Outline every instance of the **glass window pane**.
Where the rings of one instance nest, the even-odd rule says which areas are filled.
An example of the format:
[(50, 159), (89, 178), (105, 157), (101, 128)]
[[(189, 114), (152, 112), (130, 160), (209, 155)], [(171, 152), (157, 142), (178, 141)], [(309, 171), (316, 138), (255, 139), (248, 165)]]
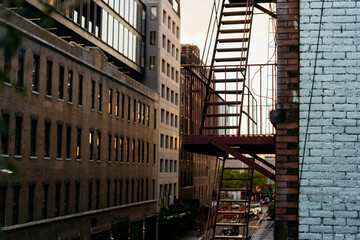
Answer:
[(125, 51), (123, 51), (125, 56), (128, 56), (128, 37), (129, 33), (128, 35), (129, 32), (127, 28), (125, 26), (124, 29), (124, 44), (123, 48), (124, 46), (123, 50)]
[(119, 28), (119, 24), (118, 26), (119, 22), (115, 19), (114, 20), (114, 43), (113, 45), (116, 50), (120, 49), (119, 48), (118, 40), (119, 36), (119, 32), (118, 34)]
[(152, 21), (153, 20), (157, 19), (157, 8), (158, 7), (154, 6), (152, 7), (151, 8), (151, 12), (150, 15), (151, 13), (150, 17)]
[(124, 32), (124, 28), (122, 24), (120, 22), (119, 25), (119, 52), (122, 53), (123, 53), (123, 42)]
[(115, 1), (114, 9), (116, 13), (119, 13), (119, 9), (120, 1), (118, 0)]
[(133, 34), (130, 30), (129, 32), (129, 36), (128, 49), (129, 47), (128, 54), (128, 58), (132, 59), (133, 44), (132, 37), (133, 39)]
[(101, 39), (105, 42), (107, 42), (107, 21), (108, 23), (107, 18), (108, 14), (103, 8), (102, 17), (102, 28)]
[(128, 21), (129, 21), (129, 0), (125, 0), (125, 20)]
[(112, 17), (109, 13), (108, 18), (108, 38), (107, 43), (111, 46), (113, 46), (113, 30), (114, 32), (113, 25), (113, 15)]
[(120, 16), (124, 18), (124, 16), (125, 10), (124, 12), (125, 8), (125, 0), (119, 0), (120, 2), (119, 10), (120, 12)]

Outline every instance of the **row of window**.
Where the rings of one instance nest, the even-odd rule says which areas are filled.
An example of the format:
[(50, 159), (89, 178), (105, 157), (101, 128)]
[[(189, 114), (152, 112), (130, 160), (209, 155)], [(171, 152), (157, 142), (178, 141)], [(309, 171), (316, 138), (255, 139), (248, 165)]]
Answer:
[(159, 197), (160, 199), (165, 198), (172, 197), (176, 198), (176, 194), (177, 184), (175, 183), (170, 183), (168, 184), (160, 184), (159, 195)]
[(175, 137), (174, 139), (174, 137), (162, 134), (160, 134), (160, 147), (162, 148), (173, 149), (177, 150), (178, 146), (177, 147), (178, 143), (178, 139)]
[(176, 174), (177, 170), (177, 160), (160, 159), (160, 172), (175, 172)]
[[(45, 120), (43, 128), (44, 133), (43, 143), (39, 143), (39, 135), (42, 135), (39, 131), (38, 122), (37, 118), (31, 117), (30, 122), (30, 136), (23, 136), (25, 132), (23, 124), (23, 117), (19, 116), (15, 116), (15, 134), (10, 134), (10, 114), (2, 114), (2, 120), (6, 128), (1, 135), (1, 154), (9, 155), (9, 144), (10, 136), (14, 136), (14, 153), (15, 157), (22, 157), (23, 141), (30, 138), (29, 146), (30, 152), (30, 158), (35, 159), (39, 154), (39, 146), (43, 145), (43, 155), (45, 159), (50, 159), (52, 153), (56, 154), (56, 159), (61, 160), (65, 155), (65, 159), (70, 160), (74, 151), (77, 160), (81, 160), (83, 152), (89, 153), (88, 160), (94, 160), (101, 161), (104, 137), (100, 131), (89, 130), (89, 136), (84, 139), (82, 130), (78, 125), (75, 130), (77, 136), (73, 139), (72, 135), (74, 130), (71, 125), (58, 122), (54, 128), (50, 121)], [(120, 162), (135, 163), (137, 159), (138, 164), (150, 163), (150, 143), (143, 140), (137, 140), (117, 135), (113, 135), (109, 133), (107, 139), (107, 162)], [(153, 144), (153, 150), (152, 163), (156, 165), (156, 144)], [(88, 139), (88, 147), (83, 148), (86, 139)], [(55, 142), (53, 139), (56, 139), (56, 144), (50, 144)], [(51, 151), (51, 148), (56, 148), (56, 150)], [(75, 138), (76, 142), (72, 143)]]
[(164, 109), (161, 109), (161, 123), (165, 123), (164, 124), (172, 126), (176, 128), (178, 127), (178, 116), (173, 114), (172, 112), (171, 115), (169, 111), (166, 111), (166, 114)]
[(177, 94), (174, 90), (170, 90), (170, 88), (169, 87), (165, 87), (164, 83), (163, 85), (162, 83), (161, 92), (161, 97), (167, 100), (167, 101), (171, 101), (171, 103), (175, 104), (177, 107), (178, 103), (178, 92)]
[[(27, 205), (27, 221), (30, 222), (35, 220), (61, 216), (70, 214), (115, 206), (137, 202), (145, 201), (150, 199), (150, 192), (149, 179), (125, 180), (121, 179), (107, 179), (105, 187), (103, 183), (99, 180), (94, 181), (90, 179), (87, 185), (78, 181), (71, 184), (70, 181), (57, 181), (53, 184), (45, 183), (39, 186), (35, 181), (28, 184), (26, 192), (21, 190), (25, 187), (18, 185), (14, 185), (12, 189), (12, 196), (7, 193), (8, 187), (0, 187), (0, 226), (20, 224), (20, 205), (23, 200)], [(155, 180), (152, 180), (152, 191), (151, 199), (155, 199), (155, 188), (156, 190)], [(6, 215), (7, 211), (11, 211), (11, 222), (6, 220)], [(12, 204), (8, 206), (7, 198), (12, 197)], [(50, 202), (49, 199), (54, 199), (54, 202)]]
[[(79, 106), (83, 106), (83, 100), (84, 96), (83, 92), (84, 82), (84, 76), (79, 73), (77, 80), (77, 87), (78, 95), (74, 96), (73, 91), (76, 78), (74, 72), (69, 69), (66, 74), (65, 67), (60, 64), (58, 68), (58, 76), (55, 76), (54, 71), (54, 63), (50, 60), (46, 60), (46, 66), (45, 93), (47, 97), (53, 97), (53, 85), (57, 84), (57, 95), (58, 99), (62, 100), (66, 99), (68, 103), (72, 103), (75, 97)], [(128, 111), (127, 119), (130, 121), (130, 119), (140, 124), (150, 126), (150, 106), (135, 99), (132, 100), (130, 96), (127, 97), (127, 106), (126, 105), (126, 97), (124, 93), (121, 93), (112, 88), (109, 88), (108, 95), (108, 113), (111, 115), (115, 114), (116, 117), (120, 117), (120, 110), (121, 112), (121, 118), (125, 119), (125, 112), (126, 106)], [(40, 77), (41, 65), (41, 58), (38, 54), (33, 54), (32, 75), (31, 79), (32, 79), (31, 87), (33, 92), (39, 93), (41, 81)], [(95, 109), (96, 101), (97, 99), (97, 108), (99, 112), (102, 112), (103, 104), (103, 86), (101, 82), (96, 87), (96, 84), (92, 79), (90, 92), (91, 96), (91, 109)], [(17, 80), (16, 85), (19, 87), (24, 87), (24, 72), (25, 50), (21, 48), (18, 53), (17, 76)], [(4, 59), (4, 82), (10, 84), (12, 63), (13, 57), (5, 52)], [(156, 110), (154, 110), (154, 128), (156, 128)], [(57, 78), (57, 83), (52, 82)]]
[[(180, 30), (179, 26), (176, 26), (176, 23), (172, 20), (170, 14), (169, 16), (165, 10), (163, 10), (163, 24), (168, 27), (168, 28), (177, 39), (179, 39), (180, 34)], [(173, 2), (174, 2), (178, 3), (174, 0)]]
[(177, 70), (168, 63), (166, 63), (165, 59), (162, 59), (162, 72), (167, 75), (167, 76), (173, 80), (175, 80), (178, 84), (179, 78), (179, 71)]
[(169, 54), (177, 60), (175, 61), (179, 61), (179, 50), (177, 47), (175, 51), (175, 45), (172, 43), (171, 43), (170, 39), (166, 39), (166, 37), (164, 33), (162, 36), (162, 46)]

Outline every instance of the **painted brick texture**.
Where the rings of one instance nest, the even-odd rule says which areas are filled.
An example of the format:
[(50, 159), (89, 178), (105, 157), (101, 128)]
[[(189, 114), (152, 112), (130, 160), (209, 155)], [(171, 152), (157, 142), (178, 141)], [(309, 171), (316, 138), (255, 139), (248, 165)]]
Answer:
[(277, 2), (277, 11), (278, 15), (277, 22), (278, 66), (277, 87), (277, 109), (283, 109), (286, 113), (286, 118), (285, 122), (277, 124), (276, 149), (276, 169), (277, 173), (276, 180), (276, 219), (275, 236), (277, 240), (288, 239), (298, 239), (298, 141), (299, 99), (299, 23), (299, 0), (282, 0)]
[[(322, 2), (314, 0), (306, 1), (300, 0), (300, 126), (299, 130), (300, 152), (300, 170), (303, 154), (304, 158), (302, 177), (300, 184), (299, 209), (299, 239), (360, 239), (360, 149), (360, 26), (360, 2), (355, 0), (349, 1), (325, 1), (324, 6), (315, 74), (313, 91), (312, 86)], [(311, 90), (313, 94), (311, 106), (306, 146), (305, 152), (304, 145)]]

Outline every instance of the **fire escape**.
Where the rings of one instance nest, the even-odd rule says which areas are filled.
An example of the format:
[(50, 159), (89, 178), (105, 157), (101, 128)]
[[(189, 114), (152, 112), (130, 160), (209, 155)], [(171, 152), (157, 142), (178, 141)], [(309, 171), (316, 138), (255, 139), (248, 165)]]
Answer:
[[(260, 3), (274, 3), (274, 1), (250, 0), (215, 0), (208, 30), (208, 35), (213, 35), (215, 40), (213, 43), (207, 38), (208, 49), (212, 49), (210, 61), (203, 58), (203, 62), (209, 62), (210, 66), (201, 65), (197, 66), (183, 65), (185, 79), (190, 79), (191, 85), (187, 92), (190, 102), (201, 101), (191, 105), (191, 111), (194, 115), (190, 129), (190, 135), (184, 136), (183, 141), (184, 148), (191, 152), (209, 155), (217, 156), (222, 164), (216, 196), (214, 200), (215, 206), (215, 211), (210, 219), (209, 224), (212, 231), (208, 234), (206, 239), (248, 239), (249, 231), (249, 217), (252, 192), (253, 175), (254, 169), (275, 182), (275, 167), (260, 156), (264, 154), (275, 154), (275, 139), (274, 134), (261, 134), (262, 123), (258, 121), (258, 115), (263, 113), (260, 95), (260, 105), (249, 87), (250, 83), (250, 67), (248, 63), (251, 35), (255, 8), (276, 19), (276, 15)], [(247, 178), (225, 177), (224, 171), (247, 170)], [(238, 161), (242, 163), (241, 167), (226, 167), (228, 161)], [(238, 199), (232, 198), (226, 193), (230, 192), (241, 192), (242, 198)], [(237, 221), (225, 222), (220, 220), (223, 215), (230, 215)], [(242, 181), (246, 183), (242, 188), (238, 187), (235, 181)], [(226, 235), (222, 229), (232, 229), (231, 235)], [(204, 51), (204, 56), (210, 52)], [(204, 84), (194, 84), (200, 81)], [(199, 112), (201, 116), (196, 118)], [(201, 119), (200, 122), (194, 119)]]

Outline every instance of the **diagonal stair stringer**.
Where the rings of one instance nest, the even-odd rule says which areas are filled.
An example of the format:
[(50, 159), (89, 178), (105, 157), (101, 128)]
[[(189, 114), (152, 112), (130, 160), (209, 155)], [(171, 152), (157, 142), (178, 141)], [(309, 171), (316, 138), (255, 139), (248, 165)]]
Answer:
[(236, 150), (232, 148), (215, 137), (210, 139), (209, 138), (209, 142), (215, 146), (238, 159), (247, 165), (251, 167), (261, 173), (265, 176), (274, 181), (276, 181), (276, 177), (275, 174), (274, 174), (263, 167), (244, 156)]

